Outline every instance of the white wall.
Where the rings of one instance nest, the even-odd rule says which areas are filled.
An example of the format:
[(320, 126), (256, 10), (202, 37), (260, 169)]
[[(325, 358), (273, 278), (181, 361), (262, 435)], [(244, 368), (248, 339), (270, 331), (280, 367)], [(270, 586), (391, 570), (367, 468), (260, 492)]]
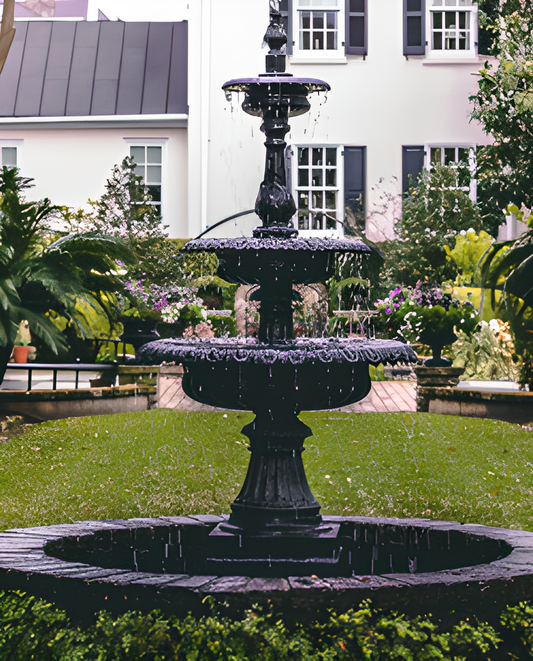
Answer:
[[(403, 24), (401, 0), (381, 0), (369, 3), (368, 30), (368, 56), (347, 56), (347, 64), (294, 64), (289, 60), (288, 71), (294, 75), (325, 79), (331, 86), (326, 102), (315, 95), (311, 98), (312, 110), (308, 115), (291, 119), (292, 129), (286, 140), (293, 143), (367, 146), (367, 200), (370, 219), (378, 222), (379, 226), (368, 225), (369, 238), (379, 240), (392, 235), (394, 213), (378, 218), (372, 213), (375, 194), (371, 189), (383, 177), (382, 190), (396, 177), (392, 190), (401, 193), (402, 145), (422, 145), (430, 143), (452, 143), (481, 144), (488, 141), (479, 126), (469, 120), (471, 109), (467, 98), (476, 91), (476, 79), (473, 75), (484, 62), (431, 64), (421, 56), (403, 57)], [(227, 104), (219, 88), (226, 79), (254, 76), (263, 71), (266, 50), (260, 48), (263, 35), (268, 24), (268, 1), (263, 0), (197, 0), (198, 5), (211, 6), (211, 21), (204, 24), (204, 35), (210, 34), (209, 47), (201, 52), (211, 63), (208, 80), (200, 81), (204, 86), (202, 109), (209, 108), (209, 120), (202, 133), (204, 168), (202, 183), (195, 183), (189, 188), (190, 212), (195, 208), (193, 200), (200, 186), (207, 199), (201, 216), (195, 211), (189, 218), (190, 226), (198, 227), (199, 216), (203, 227), (236, 212), (252, 208), (262, 176), (264, 159), (263, 136), (259, 130), (260, 120), (246, 115), (239, 107), (234, 97), (232, 104)], [(239, 230), (231, 222), (219, 231), (223, 234), (250, 233), (250, 218)], [(227, 16), (238, 17), (234, 22), (238, 37), (234, 39), (228, 36)], [(193, 125), (196, 107), (191, 99), (189, 131)], [(196, 128), (190, 135), (191, 150), (200, 133)], [(191, 68), (197, 62), (191, 50)]]
[(187, 142), (186, 129), (106, 129), (95, 128), (91, 129), (0, 130), (0, 140), (23, 140), (18, 146), (18, 163), (22, 175), (35, 178), (35, 186), (27, 195), (33, 199), (48, 197), (55, 204), (77, 208), (85, 205), (88, 199), (97, 199), (104, 193), (106, 180), (110, 176), (113, 166), (129, 155), (129, 145), (124, 138), (165, 138), (163, 171), (164, 180), (162, 204), (164, 223), (170, 226), (168, 231), (172, 237), (187, 236)]

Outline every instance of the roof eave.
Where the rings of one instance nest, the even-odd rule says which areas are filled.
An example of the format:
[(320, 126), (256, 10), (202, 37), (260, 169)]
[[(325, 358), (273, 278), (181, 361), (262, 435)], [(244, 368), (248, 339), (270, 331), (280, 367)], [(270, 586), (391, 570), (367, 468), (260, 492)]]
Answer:
[(187, 128), (188, 122), (188, 114), (182, 113), (171, 114), (151, 115), (147, 114), (135, 115), (105, 115), (47, 117), (0, 117), (0, 130), (19, 129), (43, 129), (108, 128)]

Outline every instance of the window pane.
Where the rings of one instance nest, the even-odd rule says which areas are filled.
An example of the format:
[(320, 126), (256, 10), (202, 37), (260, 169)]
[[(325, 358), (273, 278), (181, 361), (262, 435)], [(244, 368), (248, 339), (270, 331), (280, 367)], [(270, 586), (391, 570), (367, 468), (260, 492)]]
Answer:
[(440, 32), (434, 32), (433, 37), (433, 49), (436, 50), (441, 50), (442, 48), (442, 33)]
[(441, 148), (431, 148), (430, 152), (430, 156), (431, 164), (434, 165), (439, 165), (440, 167), (442, 160), (441, 162), (442, 155)]
[(337, 185), (336, 180), (336, 170), (334, 169), (327, 169), (326, 172), (326, 186), (335, 186)]
[(312, 208), (315, 209), (322, 209), (323, 207), (323, 192), (321, 191), (313, 191), (312, 194)]
[(316, 30), (320, 30), (324, 28), (324, 14), (314, 12), (313, 15), (313, 28)]
[(304, 50), (310, 50), (310, 33), (308, 32), (303, 32), (301, 35), (301, 49)]
[(304, 29), (310, 29), (310, 21), (311, 13), (309, 12), (301, 12), (301, 27)]
[(442, 6), (442, 0), (433, 0), (433, 1), (432, 5), (435, 6)]
[(130, 155), (135, 161), (135, 162), (140, 164), (145, 163), (145, 146), (140, 147), (134, 146), (130, 146)]
[(457, 0), (445, 0), (445, 6), (456, 6), (457, 4)]
[(350, 12), (364, 12), (364, 0), (350, 0)]
[(326, 165), (331, 166), (336, 166), (337, 158), (336, 160), (337, 154), (337, 149), (335, 148), (326, 148)]
[(326, 218), (326, 229), (330, 229), (334, 230), (337, 229), (336, 214), (331, 212), (328, 212), (328, 216)]
[(326, 194), (326, 208), (329, 209), (336, 209), (337, 205), (336, 197), (337, 195), (336, 191), (326, 191), (325, 196)]
[(312, 164), (316, 166), (317, 165), (322, 165), (322, 159), (323, 149), (321, 148), (313, 148), (312, 153)]
[(312, 174), (312, 186), (315, 187), (321, 186), (323, 185), (322, 180), (323, 176), (323, 172), (322, 169), (313, 169)]
[(452, 147), (453, 148), (445, 148), (444, 151), (444, 163), (445, 165), (449, 165), (451, 163), (456, 161), (456, 149)]
[(17, 167), (17, 147), (2, 147), (2, 166), (11, 167)]
[(323, 216), (320, 212), (316, 214), (312, 214), (312, 229), (317, 230), (323, 229), (322, 228), (322, 220)]
[(151, 164), (161, 164), (162, 160), (162, 147), (158, 146), (147, 146), (147, 162)]
[(442, 29), (442, 12), (433, 12), (433, 28), (436, 29)]
[(323, 50), (324, 48), (324, 33), (322, 32), (313, 32), (313, 49), (316, 50)]
[(458, 160), (461, 162), (469, 164), (469, 148), (459, 148), (458, 151)]
[(298, 153), (299, 151), (299, 161), (298, 161), (300, 166), (309, 164), (309, 149), (307, 148), (299, 148)]
[(154, 202), (161, 202), (161, 186), (152, 185), (147, 187), (150, 194)]
[(457, 50), (456, 43), (456, 37), (455, 32), (446, 32), (445, 35), (445, 50)]
[(336, 29), (337, 27), (337, 13), (335, 12), (328, 12), (326, 15), (326, 25), (328, 29)]
[(308, 191), (301, 191), (299, 194), (299, 208), (302, 209), (308, 209), (309, 204), (308, 202), (309, 198), (309, 194)]
[(149, 184), (161, 184), (161, 166), (147, 166), (147, 175), (146, 182)]
[(298, 186), (305, 186), (309, 185), (309, 171), (306, 169), (299, 169), (298, 172)]
[(327, 32), (326, 35), (326, 46), (327, 50), (336, 50), (337, 48), (337, 33), (335, 32)]
[(421, 0), (407, 0), (407, 10), (408, 12), (421, 11)]
[(445, 28), (449, 29), (450, 28), (456, 28), (456, 12), (445, 12)]
[(142, 177), (142, 178), (144, 182), (145, 172), (145, 167), (143, 166), (136, 166), (134, 170), (135, 175), (138, 176)]

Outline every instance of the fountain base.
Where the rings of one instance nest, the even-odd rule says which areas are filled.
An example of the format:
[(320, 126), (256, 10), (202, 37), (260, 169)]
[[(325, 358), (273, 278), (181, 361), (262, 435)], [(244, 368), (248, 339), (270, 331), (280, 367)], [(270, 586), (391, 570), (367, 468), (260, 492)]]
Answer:
[[(353, 517), (324, 517), (323, 524), (330, 528), (346, 557), (351, 571), (347, 577), (339, 564), (319, 567), (313, 559), (299, 564), (307, 569), (299, 575), (291, 561), (304, 546), (309, 550), (310, 538), (295, 546), (293, 536), (284, 537), (287, 572), (282, 576), (265, 575), (265, 571), (245, 571), (233, 563), (218, 563), (216, 568), (205, 563), (221, 539), (209, 534), (221, 524), (228, 524), (225, 516), (202, 515), (196, 516), (85, 522), (0, 532), (0, 589), (17, 589), (52, 601), (78, 620), (89, 622), (97, 610), (105, 609), (117, 614), (134, 608), (145, 612), (158, 608), (167, 614), (199, 616), (210, 613), (207, 597), (226, 607), (229, 615), (241, 616), (243, 610), (261, 604), (300, 622), (328, 617), (329, 607), (341, 613), (370, 598), (374, 607), (402, 612), (412, 616), (430, 612), (438, 619), (455, 622), (474, 615), (485, 621), (498, 617), (504, 607), (530, 598), (533, 587), (533, 533), (529, 532), (439, 521)], [(259, 536), (254, 541), (258, 548), (267, 541)], [(321, 541), (325, 548), (330, 541), (326, 533)], [(238, 547), (238, 537), (233, 536), (232, 543)], [(276, 545), (274, 535), (267, 542)]]

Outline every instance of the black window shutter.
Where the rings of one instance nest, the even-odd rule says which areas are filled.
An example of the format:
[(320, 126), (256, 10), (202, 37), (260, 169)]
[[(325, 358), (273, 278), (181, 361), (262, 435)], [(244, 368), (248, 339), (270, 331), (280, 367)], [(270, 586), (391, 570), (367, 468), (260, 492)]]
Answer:
[(425, 154), (423, 146), (402, 146), (402, 193), (406, 193), (409, 189), (411, 176), (412, 183), (415, 184), (424, 166), (424, 158)]
[(367, 55), (367, 0), (345, 0), (345, 54)]
[(283, 24), (287, 35), (286, 54), (292, 54), (293, 50), (293, 0), (280, 0), (279, 5), (281, 16), (282, 14)]
[(353, 234), (355, 229), (364, 230), (365, 226), (365, 199), (366, 177), (366, 147), (355, 147), (349, 146), (344, 148), (344, 204), (345, 214), (344, 221), (346, 234)]
[(403, 0), (403, 55), (425, 55), (425, 0)]

